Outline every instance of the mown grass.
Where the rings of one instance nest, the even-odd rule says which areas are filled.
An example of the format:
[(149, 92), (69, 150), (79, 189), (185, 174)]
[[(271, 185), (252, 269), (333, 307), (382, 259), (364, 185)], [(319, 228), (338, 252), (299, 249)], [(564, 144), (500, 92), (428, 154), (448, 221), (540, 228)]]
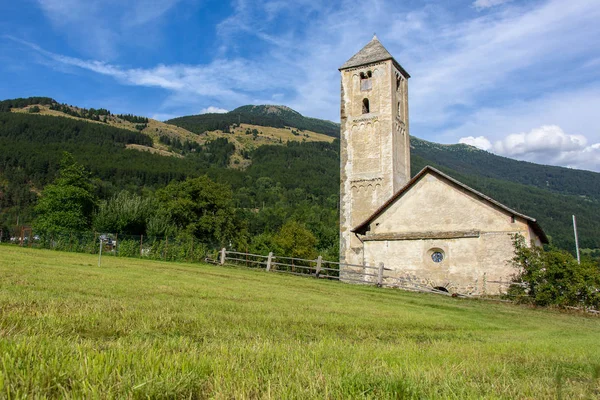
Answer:
[(600, 394), (600, 318), (494, 303), (341, 284), (247, 269), (105, 257), (99, 269), (96, 256), (0, 246), (0, 397), (13, 398), (357, 398), (507, 398), (597, 398)]

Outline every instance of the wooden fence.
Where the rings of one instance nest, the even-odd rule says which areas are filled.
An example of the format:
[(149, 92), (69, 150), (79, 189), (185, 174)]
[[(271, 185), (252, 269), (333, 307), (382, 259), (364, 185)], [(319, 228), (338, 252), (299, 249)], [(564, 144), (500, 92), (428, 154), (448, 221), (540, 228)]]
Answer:
[(428, 286), (416, 281), (413, 277), (407, 276), (403, 277), (393, 276), (388, 272), (393, 270), (385, 267), (383, 262), (376, 266), (349, 264), (325, 260), (320, 256), (315, 259), (304, 259), (291, 257), (275, 256), (271, 251), (267, 256), (257, 254), (229, 251), (225, 247), (215, 255), (207, 257), (205, 261), (220, 265), (243, 266), (263, 269), (267, 272), (290, 274), (321, 279), (326, 279), (359, 284), (374, 285), (381, 287), (397, 288), (406, 290), (446, 295), (451, 297), (450, 293)]

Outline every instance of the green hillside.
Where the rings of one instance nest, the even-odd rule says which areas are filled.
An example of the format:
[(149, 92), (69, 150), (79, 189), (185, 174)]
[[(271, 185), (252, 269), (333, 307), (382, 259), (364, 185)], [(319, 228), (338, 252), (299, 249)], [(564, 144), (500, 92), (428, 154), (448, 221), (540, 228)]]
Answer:
[(271, 105), (245, 105), (237, 108), (227, 113), (221, 114), (204, 114), (180, 117), (166, 121), (166, 123), (175, 125), (196, 133), (201, 134), (208, 131), (221, 130), (227, 132), (232, 125), (240, 123), (281, 128), (289, 127), (301, 130), (306, 130), (334, 137), (339, 137), (339, 125), (333, 122), (306, 117), (288, 107)]
[[(334, 259), (337, 255), (338, 239), (339, 165), (339, 142), (274, 140), (267, 142), (253, 141), (251, 135), (240, 134), (253, 146), (247, 147), (231, 133), (212, 137), (195, 134), (177, 127), (150, 120), (147, 128), (140, 131), (119, 119), (106, 122), (82, 119), (81, 115), (96, 117), (93, 111), (73, 108), (81, 117), (61, 114), (58, 110), (53, 115), (23, 112), (23, 108), (49, 102), (53, 108), (65, 107), (47, 98), (30, 98), (0, 102), (5, 112), (12, 107), (22, 107), (19, 113), (0, 112), (0, 229), (11, 229), (19, 218), (20, 224), (31, 224), (33, 220), (32, 210), (42, 189), (55, 178), (63, 151), (68, 151), (93, 174), (99, 200), (107, 199), (124, 189), (147, 197), (170, 182), (206, 174), (214, 180), (231, 185), (237, 216), (244, 224), (243, 234), (247, 236), (250, 250), (262, 251), (273, 243), (269, 239), (290, 219), (304, 224), (317, 239), (316, 250)], [(570, 215), (577, 214), (581, 248), (600, 249), (600, 234), (597, 229), (600, 224), (600, 173), (540, 165), (512, 160), (464, 145), (440, 145), (412, 137), (411, 166), (414, 175), (426, 165), (432, 165), (512, 208), (538, 219), (553, 243), (571, 251), (575, 248)], [(243, 106), (258, 115), (265, 112), (265, 107)], [(243, 168), (232, 169), (232, 159), (243, 161)], [(228, 117), (214, 113), (214, 119), (226, 124)], [(157, 143), (165, 150), (155, 154), (141, 149), (156, 149)], [(298, 113), (279, 106), (284, 115)]]
[(268, 398), (331, 399), (354, 398), (383, 399), (515, 399), (596, 398), (600, 392), (600, 347), (596, 344), (600, 333), (600, 320), (580, 315), (525, 308), (514, 305), (351, 285), (240, 268), (104, 257), (98, 269), (96, 256), (0, 245), (0, 354), (0, 393), (7, 398)]

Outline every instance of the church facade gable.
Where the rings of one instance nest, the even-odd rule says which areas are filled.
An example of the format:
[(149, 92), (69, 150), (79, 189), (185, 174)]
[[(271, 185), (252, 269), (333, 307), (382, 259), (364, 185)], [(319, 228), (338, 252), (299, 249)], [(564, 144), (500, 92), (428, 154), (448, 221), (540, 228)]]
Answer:
[(495, 206), (478, 196), (453, 184), (441, 176), (431, 172), (426, 172), (400, 196), (396, 198), (383, 212), (370, 223), (370, 234), (395, 234), (415, 232), (422, 232), (425, 226), (427, 231), (436, 232), (448, 231), (455, 232), (492, 231), (522, 232), (529, 237), (528, 223), (523, 219)]

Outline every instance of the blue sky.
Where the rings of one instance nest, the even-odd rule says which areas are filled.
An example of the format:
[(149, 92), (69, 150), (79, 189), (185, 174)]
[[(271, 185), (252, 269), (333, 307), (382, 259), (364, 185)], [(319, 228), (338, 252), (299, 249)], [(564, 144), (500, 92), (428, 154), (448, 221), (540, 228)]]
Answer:
[(215, 110), (230, 110), (244, 104), (285, 104), (308, 116), (339, 121), (339, 66), (366, 44), (374, 33), (411, 75), (409, 83), (411, 135), (441, 143), (468, 143), (504, 156), (542, 163), (600, 171), (600, 3), (596, 0), (473, 0), (435, 1), (389, 0), (361, 1), (309, 0), (231, 1), (185, 0), (0, 0), (0, 99), (47, 95), (61, 102), (86, 107), (103, 107), (117, 113), (132, 113), (163, 119)]

